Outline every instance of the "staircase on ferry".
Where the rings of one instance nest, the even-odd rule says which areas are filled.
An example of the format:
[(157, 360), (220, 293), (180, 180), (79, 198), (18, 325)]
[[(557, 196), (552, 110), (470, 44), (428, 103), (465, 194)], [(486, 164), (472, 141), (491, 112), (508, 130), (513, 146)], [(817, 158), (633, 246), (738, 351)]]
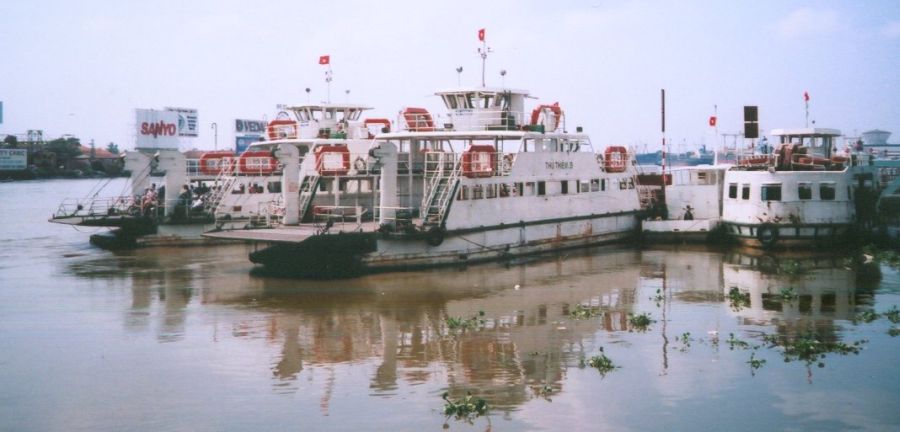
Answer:
[(422, 216), (422, 227), (443, 227), (452, 197), (458, 184), (461, 168), (461, 164), (456, 154), (450, 153), (431, 153), (427, 156), (432, 159), (426, 162), (426, 176), (430, 177), (428, 185), (428, 192), (423, 199), (420, 212)]

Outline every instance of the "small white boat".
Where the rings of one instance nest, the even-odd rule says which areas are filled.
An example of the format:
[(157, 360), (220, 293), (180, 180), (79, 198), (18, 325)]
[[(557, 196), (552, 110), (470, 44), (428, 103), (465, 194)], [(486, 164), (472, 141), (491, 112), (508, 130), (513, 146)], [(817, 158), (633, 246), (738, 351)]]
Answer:
[(771, 134), (779, 140), (773, 153), (739, 155), (736, 165), (725, 173), (722, 222), (728, 234), (746, 245), (766, 248), (829, 245), (848, 239), (852, 229), (868, 211), (862, 198), (872, 194), (872, 170), (870, 166), (870, 156), (864, 154), (836, 153), (833, 148), (841, 134), (837, 129), (805, 128), (792, 130), (774, 129)]

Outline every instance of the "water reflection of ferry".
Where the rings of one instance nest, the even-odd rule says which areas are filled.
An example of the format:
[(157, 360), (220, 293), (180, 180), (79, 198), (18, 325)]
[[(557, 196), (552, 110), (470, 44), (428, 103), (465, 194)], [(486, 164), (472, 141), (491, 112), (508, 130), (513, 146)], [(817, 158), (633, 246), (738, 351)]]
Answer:
[[(433, 395), (446, 389), (458, 395), (469, 391), (488, 399), (497, 412), (512, 411), (538, 396), (534, 388), (550, 387), (554, 393), (585, 391), (583, 387), (567, 385), (579, 360), (594, 354), (611, 339), (626, 342), (616, 347), (616, 360), (634, 360), (624, 366), (630, 371), (640, 370), (635, 364), (660, 362), (668, 369), (666, 354), (676, 351), (676, 335), (693, 330), (696, 338), (706, 336), (697, 329), (717, 329), (720, 317), (736, 317), (722, 327), (773, 326), (778, 334), (789, 335), (812, 328), (837, 338), (838, 322), (852, 318), (858, 309), (872, 304), (870, 287), (857, 281), (856, 273), (841, 258), (803, 255), (782, 259), (746, 254), (725, 255), (699, 246), (642, 250), (604, 248), (550, 256), (521, 265), (505, 266), (490, 264), (461, 270), (380, 274), (336, 282), (261, 278), (248, 274), (244, 245), (194, 251), (175, 249), (162, 254), (141, 250), (130, 256), (76, 261), (69, 269), (80, 277), (119, 280), (130, 277), (132, 301), (124, 306), (123, 320), (130, 332), (156, 331), (159, 342), (178, 343), (186, 334), (205, 335), (245, 356), (239, 374), (270, 371), (273, 392), (319, 394), (324, 413), (347, 385), (355, 393), (368, 391), (372, 396), (389, 397), (418, 386)], [(628, 314), (650, 311), (657, 322), (651, 335), (629, 332)], [(735, 312), (728, 306), (727, 291), (731, 286), (750, 294), (750, 305)], [(457, 332), (447, 328), (448, 317), (484, 320), (476, 329)], [(604, 316), (575, 321), (569, 315), (577, 303), (595, 307)], [(800, 295), (793, 304), (776, 304), (774, 296), (789, 285)], [(661, 289), (663, 305), (653, 305), (656, 289)], [(721, 385), (713, 376), (706, 385)]]
[[(377, 275), (342, 282), (337, 291), (332, 283), (310, 281), (299, 285), (293, 280), (266, 279), (259, 292), (225, 301), (229, 304), (250, 305), (270, 312), (264, 325), (243, 325), (242, 335), (283, 341), (282, 357), (273, 366), (273, 374), (282, 382), (294, 380), (304, 368), (315, 368), (342, 362), (374, 361), (378, 366), (369, 386), (377, 392), (392, 392), (401, 382), (412, 383), (445, 379), (451, 390), (477, 389), (480, 393), (490, 394), (496, 407), (503, 409), (518, 405), (532, 397), (531, 387), (547, 385), (559, 391), (567, 368), (577, 364), (579, 352), (571, 350), (600, 330), (624, 330), (639, 277), (636, 252), (627, 250), (596, 255), (565, 257), (504, 269), (491, 266), (481, 266), (454, 273), (450, 278), (431, 273), (409, 273), (397, 275)], [(589, 305), (605, 312), (603, 319), (570, 322), (567, 318), (575, 304)], [(445, 323), (450, 318), (483, 320), (478, 329), (455, 334)]]
[[(829, 254), (784, 254), (776, 256), (745, 252), (731, 252), (723, 263), (723, 292), (726, 297), (732, 288), (736, 288), (742, 293), (749, 294), (749, 306), (733, 308), (734, 312), (744, 324), (777, 325), (779, 333), (790, 333), (829, 330), (835, 329), (834, 320), (852, 320), (861, 307), (870, 306), (873, 302), (873, 286), (860, 279), (857, 270), (848, 265), (848, 257)], [(878, 269), (866, 268), (867, 273)]]

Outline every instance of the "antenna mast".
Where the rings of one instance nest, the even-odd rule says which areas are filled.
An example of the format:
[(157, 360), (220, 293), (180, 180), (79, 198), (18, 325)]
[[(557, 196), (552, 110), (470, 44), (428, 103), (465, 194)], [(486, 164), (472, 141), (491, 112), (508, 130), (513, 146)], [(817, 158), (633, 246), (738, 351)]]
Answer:
[(482, 79), (481, 86), (485, 88), (485, 77), (486, 59), (488, 54), (493, 52), (491, 48), (486, 45), (485, 29), (480, 29), (478, 32), (478, 38), (482, 43), (482, 47), (478, 49), (478, 51), (482, 59)]

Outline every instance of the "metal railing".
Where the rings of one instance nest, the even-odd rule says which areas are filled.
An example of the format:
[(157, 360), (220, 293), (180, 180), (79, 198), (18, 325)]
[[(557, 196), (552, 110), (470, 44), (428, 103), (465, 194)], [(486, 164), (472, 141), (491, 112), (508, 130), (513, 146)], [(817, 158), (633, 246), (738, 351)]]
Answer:
[(467, 114), (457, 113), (438, 114), (424, 113), (400, 113), (395, 124), (404, 125), (404, 129), (424, 131), (430, 127), (434, 130), (456, 130), (487, 131), (522, 130), (524, 126), (530, 126), (526, 121), (524, 113), (498, 109), (473, 109), (469, 110), (461, 110)]

